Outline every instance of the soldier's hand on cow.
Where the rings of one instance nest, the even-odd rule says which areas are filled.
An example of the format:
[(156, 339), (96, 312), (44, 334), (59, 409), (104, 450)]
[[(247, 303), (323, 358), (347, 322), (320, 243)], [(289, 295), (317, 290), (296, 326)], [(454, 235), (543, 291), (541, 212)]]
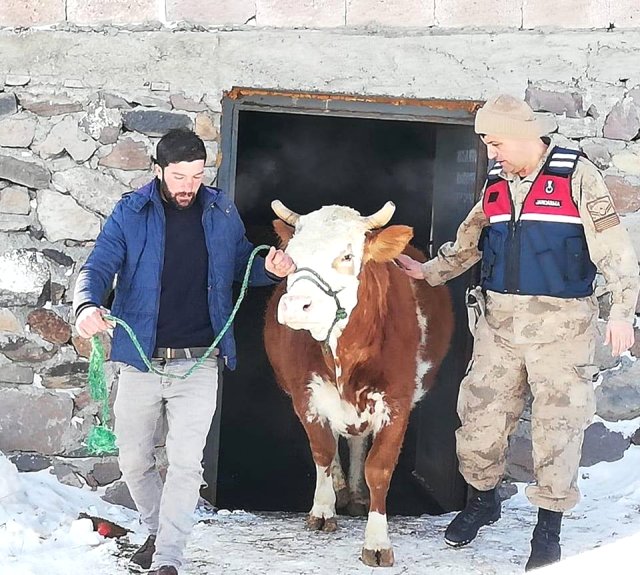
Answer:
[(295, 271), (296, 267), (291, 257), (283, 251), (272, 246), (265, 258), (265, 269), (269, 272), (279, 277), (284, 278)]
[(634, 329), (633, 324), (625, 320), (618, 320), (610, 319), (607, 324), (605, 340), (605, 345), (611, 344), (611, 352), (614, 357), (619, 355), (630, 348), (634, 343)]
[(107, 312), (106, 310), (94, 306), (90, 306), (83, 309), (77, 317), (75, 325), (79, 335), (84, 338), (89, 338), (98, 333), (105, 331), (114, 327), (112, 323), (105, 320), (103, 317)]
[(422, 264), (410, 257), (404, 254), (401, 254), (396, 257), (396, 261), (399, 265), (400, 269), (402, 269), (406, 274), (415, 279), (425, 279), (424, 274), (422, 270)]

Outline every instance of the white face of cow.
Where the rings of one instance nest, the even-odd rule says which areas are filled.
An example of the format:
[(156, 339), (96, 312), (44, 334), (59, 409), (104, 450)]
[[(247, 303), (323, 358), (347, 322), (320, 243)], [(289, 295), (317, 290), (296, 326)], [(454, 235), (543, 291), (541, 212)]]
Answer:
[[(307, 215), (300, 216), (295, 226), (295, 232), (286, 249), (297, 266), (297, 271), (287, 277), (287, 292), (281, 297), (278, 307), (278, 321), (294, 329), (307, 329), (316, 340), (324, 341), (332, 328), (331, 335), (336, 338), (347, 324), (349, 315), (356, 305), (359, 281), (358, 276), (362, 267), (366, 234), (370, 227), (365, 219), (356, 211), (348, 207), (328, 206)], [(334, 325), (338, 304), (347, 314)]]
[[(395, 210), (394, 203), (388, 202), (378, 212), (366, 217), (351, 208), (338, 206), (324, 207), (307, 215), (301, 216), (293, 212), (276, 199), (271, 206), (282, 221), (274, 222), (275, 229), (283, 242), (288, 243), (286, 250), (297, 266), (297, 271), (287, 277), (287, 291), (280, 299), (278, 307), (278, 321), (294, 329), (307, 329), (317, 341), (328, 341), (333, 346), (349, 320), (349, 316), (357, 303), (360, 271), (369, 258), (379, 262), (390, 261), (402, 251), (412, 236), (412, 229), (405, 226), (392, 226), (383, 230), (377, 230), (387, 224)], [(373, 230), (372, 235), (366, 233)]]

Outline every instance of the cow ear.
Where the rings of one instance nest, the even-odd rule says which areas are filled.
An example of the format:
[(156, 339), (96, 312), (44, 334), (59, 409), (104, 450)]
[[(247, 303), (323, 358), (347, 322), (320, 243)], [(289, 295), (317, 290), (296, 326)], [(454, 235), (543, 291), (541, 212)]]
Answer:
[(378, 262), (386, 262), (392, 260), (401, 254), (413, 236), (413, 228), (402, 225), (394, 225), (383, 229), (372, 232), (368, 235), (365, 247), (365, 261), (370, 260)]
[(279, 219), (275, 219), (273, 222), (273, 227), (275, 232), (280, 240), (280, 247), (285, 248), (291, 238), (294, 234), (294, 227), (287, 224), (283, 221)]

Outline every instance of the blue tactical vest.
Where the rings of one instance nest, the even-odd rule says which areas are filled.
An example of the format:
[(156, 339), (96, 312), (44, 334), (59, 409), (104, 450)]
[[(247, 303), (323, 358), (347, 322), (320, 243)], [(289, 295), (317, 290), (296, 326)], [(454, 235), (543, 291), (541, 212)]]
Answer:
[(578, 207), (571, 195), (571, 178), (580, 156), (578, 151), (556, 147), (551, 152), (543, 168), (535, 179), (525, 199), (519, 218), (515, 219), (515, 210), (507, 181), (499, 177), (501, 166), (497, 163), (488, 173), (483, 200), (483, 210), (490, 223), (482, 232), (479, 248), (482, 252), (481, 287), (495, 292), (525, 295), (543, 295), (564, 298), (586, 297), (592, 294), (596, 268), (590, 258)]

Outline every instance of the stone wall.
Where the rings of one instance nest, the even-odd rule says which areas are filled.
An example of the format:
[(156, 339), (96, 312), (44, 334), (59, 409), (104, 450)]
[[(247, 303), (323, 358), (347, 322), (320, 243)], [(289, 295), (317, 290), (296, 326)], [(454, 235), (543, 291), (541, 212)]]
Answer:
[[(0, 30), (0, 332), (0, 451), (12, 453), (23, 469), (40, 468), (54, 462), (57, 475), (69, 483), (107, 484), (119, 474), (113, 463), (87, 458), (82, 444), (99, 408), (89, 400), (86, 388), (87, 344), (73, 332), (70, 304), (74, 280), (106, 216), (122, 193), (149, 180), (150, 156), (159, 136), (172, 126), (193, 126), (208, 145), (207, 180), (213, 180), (220, 161), (219, 136), (222, 92), (234, 86), (423, 98), (482, 99), (500, 90), (526, 97), (536, 110), (554, 115), (564, 144), (582, 149), (603, 171), (639, 254), (640, 240), (640, 31), (460, 31), (376, 29), (269, 29), (232, 26), (221, 30), (103, 29)], [(614, 361), (600, 342), (597, 359), (603, 371), (598, 393), (598, 413), (605, 421), (630, 420), (625, 433), (617, 433), (600, 421), (589, 430), (584, 464), (622, 455), (632, 439), (635, 418), (640, 417), (640, 393), (636, 385), (640, 336), (630, 358)], [(527, 478), (527, 417), (513, 443), (510, 472), (514, 478)], [(607, 316), (607, 295), (602, 295), (602, 319)], [(109, 3), (77, 2), (77, 9)], [(132, 12), (154, 3), (133, 2)], [(327, 3), (301, 3), (310, 10)], [(243, 3), (227, 3), (239, 10)], [(353, 11), (360, 3), (350, 0)], [(41, 11), (50, 5), (38, 2)]]
[(201, 26), (239, 26), (321, 28), (352, 27), (421, 27), (452, 28), (475, 27), (533, 29), (541, 27), (572, 28), (640, 28), (640, 6), (636, 0), (508, 0), (241, 0), (218, 0), (207, 2), (192, 0), (4, 0), (0, 13), (0, 26), (35, 26), (69, 24), (80, 26), (147, 24), (167, 24), (186, 23)]

